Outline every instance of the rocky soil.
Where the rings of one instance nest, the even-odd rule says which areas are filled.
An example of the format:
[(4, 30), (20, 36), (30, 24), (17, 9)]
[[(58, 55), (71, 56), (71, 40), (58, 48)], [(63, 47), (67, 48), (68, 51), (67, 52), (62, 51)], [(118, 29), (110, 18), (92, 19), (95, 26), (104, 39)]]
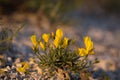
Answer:
[[(33, 34), (35, 34), (39, 37), (45, 32), (50, 32), (55, 31), (56, 28), (61, 28), (65, 33), (65, 35), (71, 38), (74, 38), (78, 40), (76, 44), (76, 46), (83, 46), (82, 41), (84, 36), (88, 35), (89, 36), (93, 39), (96, 53), (94, 56), (90, 56), (89, 59), (91, 59), (98, 58), (100, 61), (100, 63), (96, 64), (93, 69), (95, 72), (92, 77), (96, 78), (93, 80), (103, 80), (105, 74), (111, 80), (119, 80), (120, 78), (120, 62), (119, 64), (120, 58), (120, 45), (119, 47), (120, 39), (120, 35), (119, 37), (120, 29), (120, 23), (118, 22), (119, 20), (117, 17), (113, 16), (111, 16), (104, 18), (104, 16), (102, 17), (93, 17), (95, 16), (90, 17), (82, 16), (76, 24), (69, 25), (58, 25), (55, 27), (49, 26), (45, 25), (43, 25), (47, 27), (41, 27), (32, 21), (32, 23), (31, 24), (29, 20), (29, 24), (27, 23), (14, 38), (12, 42), (11, 49), (3, 51), (0, 51), (0, 60), (1, 60), (0, 64), (0, 68), (4, 68), (5, 69), (7, 73), (1, 74), (1, 70), (0, 73), (0, 80), (6, 80), (10, 79), (15, 80), (23, 80), (21, 79), (28, 80), (37, 80), (41, 78), (41, 80), (45, 80), (40, 77), (41, 69), (36, 65), (38, 64), (32, 63), (31, 59), (30, 61), (31, 57), (34, 57), (34, 55), (31, 49), (32, 44), (31, 44), (30, 40), (30, 36)], [(31, 74), (29, 74), (26, 76), (23, 74), (19, 74), (15, 69), (20, 62), (23, 62), (21, 61), (26, 61), (30, 62), (31, 68)], [(15, 26), (19, 26), (19, 24), (10, 24), (10, 23), (6, 25), (0, 25), (0, 27), (6, 27), (4, 26), (11, 27), (12, 30), (13, 29), (18, 28)], [(33, 16), (31, 16), (30, 19), (37, 19)]]

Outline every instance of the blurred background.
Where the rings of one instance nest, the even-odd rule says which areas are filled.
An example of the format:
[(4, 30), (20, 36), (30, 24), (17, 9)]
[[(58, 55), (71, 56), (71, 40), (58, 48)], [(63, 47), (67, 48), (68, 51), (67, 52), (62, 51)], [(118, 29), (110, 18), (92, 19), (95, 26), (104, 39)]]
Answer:
[[(83, 44), (83, 37), (87, 35), (91, 37), (93, 39), (95, 47), (96, 54), (95, 56), (91, 56), (90, 59), (93, 59), (97, 57), (100, 61), (99, 65), (95, 65), (95, 70), (99, 73), (103, 72), (108, 75), (111, 79), (109, 80), (119, 80), (120, 78), (120, 62), (119, 64), (120, 58), (120, 44), (119, 46), (120, 40), (120, 0), (0, 0), (0, 35), (0, 39), (3, 39), (2, 35), (3, 37), (4, 30), (7, 30), (7, 33), (5, 33), (8, 37), (16, 32), (17, 32), (17, 35), (15, 35), (12, 41), (12, 51), (10, 48), (9, 53), (10, 57), (12, 53), (25, 55), (25, 57), (29, 57), (29, 53), (32, 53), (31, 48), (30, 35), (35, 34), (39, 37), (45, 32), (49, 32), (54, 31), (58, 28), (62, 28), (65, 33), (65, 35), (71, 38), (76, 38), (79, 42), (75, 45), (79, 47), (84, 45)], [(8, 45), (10, 43), (5, 43), (1, 42), (2, 46), (4, 44)], [(4, 51), (1, 49), (0, 54)], [(101, 74), (100, 74), (96, 76), (101, 76)], [(14, 57), (13, 54), (12, 57)], [(23, 26), (22, 28), (20, 27)]]

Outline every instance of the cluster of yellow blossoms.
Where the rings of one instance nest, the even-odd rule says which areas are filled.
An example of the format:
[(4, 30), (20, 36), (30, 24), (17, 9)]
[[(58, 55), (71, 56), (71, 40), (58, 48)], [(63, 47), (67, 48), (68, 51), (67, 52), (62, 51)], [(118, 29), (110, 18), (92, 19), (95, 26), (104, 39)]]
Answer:
[[(56, 34), (53, 44), (54, 44), (56, 48), (58, 48), (60, 44), (63, 37), (63, 31), (60, 29), (59, 28), (56, 32)], [(68, 44), (69, 39), (65, 37), (64, 38), (62, 47), (66, 47)]]
[(16, 68), (16, 70), (20, 73), (24, 73), (28, 71), (26, 70), (30, 68), (28, 67), (30, 67), (28, 62), (22, 62), (20, 67)]
[[(62, 45), (60, 46), (64, 48), (68, 45), (69, 39), (66, 37), (63, 38), (63, 31), (61, 29), (57, 29), (56, 32), (55, 37), (53, 32), (52, 35), (44, 33), (42, 36), (43, 41), (44, 39), (44, 44), (41, 40), (40, 43), (38, 40), (37, 42), (36, 35), (32, 35), (31, 38), (32, 44), (33, 42), (33, 50), (34, 48), (34, 47), (38, 47), (38, 43), (39, 44), (43, 51), (44, 49), (45, 51), (46, 46), (45, 48), (45, 43), (49, 43), (50, 38), (51, 36), (55, 38), (54, 39), (52, 43), (52, 44), (55, 48), (59, 48), (60, 45)], [(85, 56), (89, 54), (94, 54), (93, 47), (93, 43), (91, 39), (89, 38), (91, 37), (86, 36), (84, 39), (84, 43), (86, 48), (78, 48), (78, 52), (80, 56)]]
[(86, 48), (85, 49), (83, 48), (78, 48), (78, 49), (80, 56), (85, 56), (89, 54), (94, 54), (93, 47), (93, 43), (90, 38), (91, 37), (86, 36), (84, 39), (84, 43)]

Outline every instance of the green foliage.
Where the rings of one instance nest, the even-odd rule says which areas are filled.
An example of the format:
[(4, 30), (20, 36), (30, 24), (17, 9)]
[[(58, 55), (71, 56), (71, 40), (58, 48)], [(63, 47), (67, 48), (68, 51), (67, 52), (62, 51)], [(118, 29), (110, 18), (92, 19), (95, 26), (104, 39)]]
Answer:
[[(57, 74), (59, 69), (60, 69), (64, 71), (69, 73), (70, 71), (70, 75), (72, 73), (78, 74), (77, 73), (81, 74), (79, 73), (84, 70), (89, 70), (87, 69), (93, 66), (93, 64), (94, 64), (98, 62), (98, 61), (96, 58), (94, 61), (90, 61), (89, 62), (88, 57), (90, 54), (83, 53), (78, 51), (78, 50), (72, 48), (73, 43), (74, 45), (74, 40), (66, 38), (65, 36), (63, 39), (63, 33), (61, 29), (59, 29), (56, 31), (56, 35), (53, 34), (55, 33), (51, 34), (53, 35), (47, 34), (46, 33), (42, 35), (41, 39), (37, 40), (35, 35), (31, 36), (31, 40), (33, 44), (33, 47), (32, 48), (34, 52), (39, 60), (38, 63), (41, 69), (42, 68), (44, 72), (47, 69), (50, 73), (51, 75), (55, 75), (56, 72)], [(89, 48), (91, 48), (94, 46), (90, 46), (91, 42), (87, 41), (87, 44), (85, 45), (89, 45)], [(80, 56), (82, 55), (79, 54), (86, 54), (84, 55)], [(41, 51), (42, 49), (42, 53)]]

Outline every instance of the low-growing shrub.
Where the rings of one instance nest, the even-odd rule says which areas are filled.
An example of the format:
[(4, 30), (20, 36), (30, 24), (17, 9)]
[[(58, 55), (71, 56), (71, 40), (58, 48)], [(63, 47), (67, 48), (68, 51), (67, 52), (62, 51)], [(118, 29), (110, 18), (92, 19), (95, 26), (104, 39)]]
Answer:
[[(75, 43), (75, 40), (70, 39), (66, 37), (64, 37), (63, 32), (61, 29), (57, 29), (55, 34), (52, 32), (51, 34), (47, 33), (44, 33), (40, 39), (38, 39), (37, 40), (36, 35), (32, 35), (31, 38), (31, 40), (33, 44), (32, 48), (38, 59), (39, 59), (38, 63), (40, 67), (41, 69), (42, 67), (43, 72), (46, 71), (49, 73), (48, 76), (53, 76), (57, 74), (58, 77), (61, 73), (62, 74), (68, 78), (65, 79), (72, 79), (71, 75), (72, 76), (78, 76), (82, 78), (82, 73), (86, 71), (88, 72), (88, 69), (93, 66), (93, 64), (97, 63), (99, 61), (96, 59), (92, 61), (88, 60), (89, 55), (91, 55), (95, 54), (94, 49), (93, 43), (90, 37), (86, 36), (84, 39), (85, 48), (79, 48), (77, 49), (71, 46)], [(87, 76), (83, 76), (88, 78), (90, 75), (89, 76), (87, 72), (86, 75)], [(62, 77), (61, 75), (60, 77)], [(70, 77), (67, 77), (68, 76)]]

